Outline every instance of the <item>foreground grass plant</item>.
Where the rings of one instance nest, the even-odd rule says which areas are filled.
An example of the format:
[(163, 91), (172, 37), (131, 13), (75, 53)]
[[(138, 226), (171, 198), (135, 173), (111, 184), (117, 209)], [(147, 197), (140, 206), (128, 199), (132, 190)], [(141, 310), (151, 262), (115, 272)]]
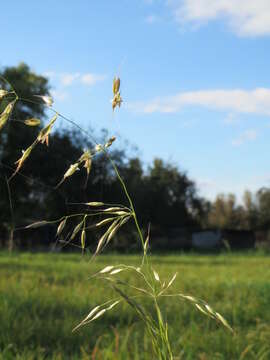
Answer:
[[(64, 181), (82, 168), (86, 170), (86, 186), (91, 169), (91, 165), (94, 158), (98, 153), (103, 153), (111, 164), (127, 199), (127, 205), (98, 202), (93, 199), (89, 202), (81, 204), (86, 209), (82, 212), (60, 217), (59, 219), (50, 221), (42, 220), (26, 226), (28, 229), (54, 223), (58, 225), (56, 235), (61, 239), (63, 235), (66, 243), (72, 242), (75, 238), (80, 238), (80, 248), (84, 251), (87, 239), (87, 232), (102, 229), (103, 233), (99, 239), (92, 260), (101, 253), (109, 244), (121, 227), (129, 221), (133, 221), (141, 244), (142, 256), (140, 264), (136, 267), (129, 264), (121, 264), (117, 266), (107, 265), (91, 277), (106, 283), (115, 291), (115, 297), (95, 306), (88, 314), (73, 330), (74, 331), (100, 318), (123, 302), (127, 303), (137, 314), (144, 324), (152, 343), (152, 347), (156, 358), (162, 360), (173, 360), (173, 353), (169, 337), (169, 325), (166, 320), (166, 313), (162, 306), (162, 299), (167, 298), (176, 298), (190, 302), (202, 313), (219, 322), (232, 331), (231, 327), (223, 317), (204, 301), (193, 296), (176, 292), (172, 293), (170, 288), (177, 279), (177, 272), (168, 279), (161, 278), (158, 272), (153, 268), (149, 254), (150, 228), (145, 238), (138, 221), (134, 206), (126, 185), (109, 153), (109, 148), (116, 139), (112, 136), (105, 144), (100, 144), (95, 141), (95, 147), (91, 149), (86, 149), (77, 161), (70, 165), (57, 184), (56, 188), (62, 185)], [(37, 96), (39, 100), (55, 114), (46, 126), (42, 128), (34, 142), (22, 151), (22, 155), (15, 163), (16, 167), (9, 181), (21, 170), (25, 162), (34, 150), (38, 143), (49, 145), (49, 136), (58, 117), (62, 117), (63, 119), (72, 123), (93, 140), (92, 136), (70, 120), (52, 108), (53, 101), (51, 97)], [(37, 102), (37, 100), (25, 99), (18, 96), (14, 88), (5, 80), (9, 89), (0, 89), (0, 100), (4, 100), (7, 104), (0, 116), (0, 132), (7, 124), (17, 101), (28, 102)], [(113, 89), (112, 110), (115, 111), (116, 107), (120, 108), (123, 100), (120, 94), (120, 78), (113, 78)], [(143, 286), (139, 287), (123, 279), (122, 275), (126, 272), (130, 273), (129, 278), (139, 277), (143, 281)], [(40, 119), (27, 119), (23, 121), (26, 126), (32, 127), (40, 124)], [(145, 305), (145, 297), (152, 305), (150, 311)]]

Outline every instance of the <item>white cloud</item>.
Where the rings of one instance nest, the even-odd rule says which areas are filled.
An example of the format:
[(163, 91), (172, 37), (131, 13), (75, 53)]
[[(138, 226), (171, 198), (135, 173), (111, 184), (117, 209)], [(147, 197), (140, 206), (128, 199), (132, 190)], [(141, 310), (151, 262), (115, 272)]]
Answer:
[(187, 106), (199, 106), (216, 110), (220, 110), (239, 113), (260, 114), (270, 116), (270, 88), (257, 88), (253, 90), (234, 89), (228, 90), (221, 89), (211, 90), (203, 90), (178, 93), (178, 94), (161, 98), (161, 97), (156, 98), (148, 102), (140, 102), (132, 103), (128, 105), (131, 110), (140, 112), (149, 113), (159, 112), (162, 113), (175, 113), (181, 111), (181, 109)]
[(89, 73), (85, 73), (87, 74), (83, 74), (80, 78), (80, 81), (84, 84), (89, 85), (91, 86), (96, 84), (98, 82), (103, 81), (106, 77), (105, 75)]
[(258, 136), (258, 132), (256, 130), (252, 129), (247, 129), (249, 130), (244, 131), (240, 136), (232, 141), (232, 145), (235, 146), (239, 146), (244, 144), (244, 143), (256, 140), (257, 136)]
[(168, 0), (167, 2), (172, 8), (176, 21), (182, 25), (189, 23), (196, 26), (200, 26), (210, 21), (221, 19), (228, 25), (231, 30), (240, 36), (255, 36), (270, 35), (270, 0)]
[(82, 84), (90, 86), (92, 86), (99, 82), (103, 81), (107, 77), (103, 74), (87, 73), (82, 73), (82, 74), (78, 72), (72, 73), (59, 73), (52, 71), (48, 71), (44, 73), (44, 77), (45, 76), (59, 81), (61, 86), (64, 87), (70, 86), (76, 82)]
[(69, 73), (65, 74), (61, 74), (59, 77), (60, 77), (60, 81), (63, 86), (68, 86), (72, 84), (76, 79), (80, 78), (80, 74), (78, 73)]
[(68, 93), (64, 92), (66, 91), (57, 90), (53, 90), (52, 89), (51, 94), (54, 100), (62, 102), (66, 100), (68, 97)]

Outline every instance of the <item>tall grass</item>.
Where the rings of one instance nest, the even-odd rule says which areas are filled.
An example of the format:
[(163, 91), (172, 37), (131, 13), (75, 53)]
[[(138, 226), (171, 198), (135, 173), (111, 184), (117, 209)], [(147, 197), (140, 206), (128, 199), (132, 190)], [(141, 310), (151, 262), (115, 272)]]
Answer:
[[(27, 226), (27, 228), (43, 226), (52, 223), (58, 224), (56, 236), (64, 239), (67, 243), (79, 239), (81, 250), (85, 250), (88, 232), (98, 230), (102, 231), (92, 258), (93, 260), (108, 246), (115, 235), (128, 221), (133, 221), (141, 246), (142, 258), (137, 264), (125, 263), (114, 265), (107, 264), (92, 275), (91, 280), (98, 279), (114, 292), (100, 303), (94, 305), (73, 331), (77, 331), (82, 327), (96, 321), (116, 309), (126, 304), (132, 308), (142, 322), (150, 340), (155, 358), (162, 360), (170, 360), (174, 358), (169, 332), (169, 323), (166, 310), (167, 304), (174, 299), (183, 300), (192, 304), (195, 308), (208, 317), (218, 321), (231, 331), (233, 331), (229, 324), (220, 313), (215, 311), (208, 303), (193, 294), (178, 292), (173, 286), (177, 278), (177, 272), (171, 274), (165, 278), (158, 272), (149, 255), (149, 245), (151, 232), (149, 227), (147, 233), (141, 229), (134, 206), (126, 185), (116, 165), (110, 156), (109, 149), (116, 139), (113, 135), (105, 144), (100, 144), (95, 141), (95, 147), (91, 149), (86, 149), (76, 162), (70, 165), (56, 186), (58, 188), (77, 171), (85, 169), (86, 175), (85, 186), (91, 171), (92, 160), (98, 161), (99, 153), (105, 155), (112, 167), (126, 197), (126, 204), (109, 204), (105, 202), (98, 202), (91, 198), (89, 202), (78, 204), (84, 208), (82, 212), (61, 216), (55, 220), (49, 220), (43, 219)], [(51, 97), (36, 95), (34, 99), (26, 99), (18, 96), (15, 89), (7, 82), (10, 91), (2, 89), (0, 94), (8, 103), (0, 118), (0, 130), (5, 126), (17, 102), (41, 102), (55, 114), (45, 127), (41, 129), (36, 139), (22, 153), (21, 157), (15, 162), (16, 167), (9, 181), (22, 169), (24, 164), (29, 158), (38, 144), (49, 145), (49, 136), (59, 116), (72, 123), (85, 133), (87, 133), (76, 124), (52, 108), (53, 101)], [(113, 88), (112, 111), (120, 107), (123, 100), (120, 94), (120, 78), (113, 78)], [(40, 125), (39, 119), (25, 119), (24, 124), (30, 127)], [(91, 134), (86, 134), (93, 140)], [(125, 280), (128, 275), (129, 281)]]

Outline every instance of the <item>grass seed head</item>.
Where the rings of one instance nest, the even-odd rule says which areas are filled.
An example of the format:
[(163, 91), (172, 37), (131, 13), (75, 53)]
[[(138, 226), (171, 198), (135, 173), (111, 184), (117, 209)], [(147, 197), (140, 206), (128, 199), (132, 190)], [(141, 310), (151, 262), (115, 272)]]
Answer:
[(5, 90), (1, 89), (0, 90), (0, 100), (8, 94), (9, 92)]
[(63, 176), (65, 180), (68, 177), (72, 176), (75, 172), (79, 170), (79, 163), (75, 163), (75, 164), (70, 165), (69, 169), (65, 172), (64, 176)]
[(158, 273), (154, 270), (153, 269), (153, 274), (156, 281), (160, 282), (160, 278)]
[(90, 158), (91, 158), (91, 154), (90, 150), (85, 150), (84, 152), (79, 159), (78, 162), (84, 162)]
[(81, 245), (82, 249), (85, 249), (85, 245), (86, 235), (86, 231), (84, 230), (82, 230), (81, 235)]
[(32, 228), (37, 228), (48, 224), (48, 222), (44, 220), (42, 221), (38, 221), (29, 225), (28, 224), (25, 228), (27, 229)]
[(75, 238), (76, 235), (80, 230), (83, 224), (83, 221), (78, 224), (76, 226), (73, 231), (72, 235), (71, 236), (71, 240)]
[(89, 203), (85, 203), (85, 205), (96, 207), (106, 205), (102, 202), (87, 202)]
[(55, 115), (51, 120), (48, 125), (41, 130), (37, 138), (37, 141), (41, 142), (43, 145), (44, 141), (48, 147), (49, 143), (49, 135), (52, 129), (53, 125), (57, 119), (58, 115), (59, 114), (55, 114)]
[(54, 102), (52, 97), (50, 96), (34, 95), (34, 96), (39, 98), (48, 106), (52, 106), (53, 102)]
[(112, 106), (113, 112), (118, 105), (119, 109), (123, 101), (121, 96), (119, 91), (117, 94), (115, 94), (112, 100)]
[(95, 151), (97, 152), (101, 152), (103, 149), (102, 145), (101, 144), (97, 144), (95, 147)]
[(40, 125), (41, 121), (40, 120), (35, 118), (30, 118), (32, 119), (28, 119), (24, 121), (24, 124), (28, 126), (34, 126), (32, 127)]
[(15, 103), (15, 101), (13, 101), (9, 103), (4, 110), (0, 115), (0, 130), (4, 127), (7, 122), (12, 111)]
[(57, 229), (57, 236), (59, 236), (62, 232), (66, 224), (67, 217), (66, 219), (65, 217), (65, 219), (61, 221)]
[(29, 156), (30, 156), (31, 152), (32, 151), (34, 146), (32, 145), (28, 147), (25, 151), (23, 150), (22, 149), (22, 154), (23, 154), (20, 159), (19, 159), (14, 163), (18, 166), (17, 167), (14, 174), (12, 176), (20, 170), (23, 164)]
[(112, 144), (116, 139), (116, 137), (112, 136), (114, 137), (112, 137), (108, 140), (104, 146), (106, 148), (110, 147)]
[(120, 79), (119, 77), (115, 77), (113, 80), (113, 95), (115, 95), (119, 92), (120, 88)]
[(119, 268), (112, 270), (110, 273), (110, 275), (114, 275), (123, 271), (125, 269), (121, 268)]
[(101, 273), (102, 274), (110, 272), (114, 267), (115, 266), (107, 266), (98, 273)]

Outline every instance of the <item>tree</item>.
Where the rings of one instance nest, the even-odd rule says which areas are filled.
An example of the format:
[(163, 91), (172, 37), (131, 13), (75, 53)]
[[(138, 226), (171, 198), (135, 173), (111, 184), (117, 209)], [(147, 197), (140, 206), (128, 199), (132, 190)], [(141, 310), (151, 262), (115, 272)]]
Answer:
[(249, 191), (245, 191), (243, 196), (244, 210), (243, 208), (244, 213), (244, 217), (245, 227), (249, 230), (253, 230), (257, 228), (258, 224), (258, 210), (256, 202), (251, 192)]
[[(10, 221), (10, 213), (8, 210), (9, 205), (7, 189), (7, 185), (5, 177), (9, 177), (13, 170), (15, 161), (21, 156), (21, 151), (29, 146), (38, 133), (40, 127), (35, 127), (30, 129), (24, 125), (21, 121), (29, 118), (33, 118), (37, 117), (42, 119), (45, 115), (44, 106), (36, 103), (18, 101), (7, 124), (0, 133), (0, 158), (1, 190), (2, 199), (5, 199), (0, 204), (0, 220), (1, 224), (9, 224), (8, 227), (11, 228)], [(4, 77), (15, 88), (18, 95), (29, 99), (34, 98), (33, 95), (47, 95), (49, 92), (48, 80), (44, 77), (36, 75), (26, 64), (22, 63), (15, 67), (8, 67), (0, 72), (1, 77)], [(23, 211), (25, 214), (29, 208), (24, 206), (28, 201), (26, 194), (28, 193), (31, 186), (21, 179), (21, 177), (17, 177), (15, 181), (10, 185), (12, 200), (16, 206), (16, 210), (13, 221), (17, 221)], [(9, 84), (1, 79), (0, 82), (0, 89), (12, 90)], [(0, 111), (2, 112), (7, 104), (5, 100), (1, 102)], [(11, 249), (14, 246), (10, 244)], [(16, 188), (16, 192), (12, 190)]]
[(208, 219), (209, 226), (214, 227), (221, 229), (227, 228), (228, 229), (238, 229), (242, 228), (242, 216), (243, 212), (241, 206), (236, 206), (236, 200), (235, 195), (229, 193), (226, 197), (224, 194), (218, 194), (215, 200), (212, 204)]
[(261, 188), (256, 194), (259, 218), (258, 219), (258, 226), (260, 229), (267, 230), (270, 228), (270, 189), (268, 188)]
[(197, 225), (194, 216), (198, 209), (198, 198), (196, 192), (195, 184), (189, 179), (185, 173), (181, 173), (178, 168), (170, 164), (166, 164), (160, 159), (155, 159), (152, 166), (149, 167), (148, 172), (145, 178), (144, 195), (144, 209), (142, 209), (143, 217), (149, 219), (152, 223), (157, 224), (163, 227), (188, 227)]

